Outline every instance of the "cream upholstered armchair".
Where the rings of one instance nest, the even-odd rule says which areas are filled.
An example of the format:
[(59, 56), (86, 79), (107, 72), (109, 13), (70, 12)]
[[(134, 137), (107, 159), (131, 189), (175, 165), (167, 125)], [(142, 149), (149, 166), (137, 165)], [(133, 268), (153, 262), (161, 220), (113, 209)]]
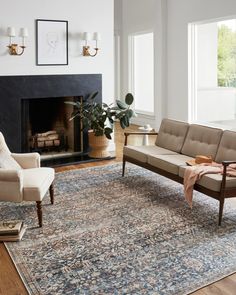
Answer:
[(29, 201), (36, 201), (39, 226), (42, 227), (42, 201), (48, 189), (49, 189), (50, 193), (51, 204), (54, 204), (54, 194), (53, 183), (55, 175), (54, 169), (44, 167), (40, 167), (40, 155), (37, 153), (31, 153), (19, 154), (11, 153), (6, 144), (3, 134), (0, 131), (0, 201), (18, 202)]

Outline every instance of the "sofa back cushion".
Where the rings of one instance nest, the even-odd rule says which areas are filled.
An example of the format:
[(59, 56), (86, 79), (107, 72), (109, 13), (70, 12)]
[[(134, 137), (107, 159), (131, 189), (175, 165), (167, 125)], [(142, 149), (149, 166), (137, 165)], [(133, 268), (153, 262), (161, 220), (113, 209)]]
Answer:
[(203, 155), (210, 156), (214, 159), (215, 159), (217, 151), (222, 135), (223, 131), (221, 129), (204, 126), (195, 124), (191, 124), (189, 128), (181, 153), (188, 156), (194, 157), (197, 155)]
[(216, 162), (220, 163), (225, 160), (229, 160), (228, 161), (232, 160), (236, 160), (236, 132), (232, 131), (225, 130), (223, 133), (220, 143), (215, 160)]
[(187, 123), (174, 120), (167, 119), (163, 119), (159, 130), (156, 142), (156, 145), (163, 148), (179, 153), (181, 151), (187, 132), (188, 132), (189, 124)]

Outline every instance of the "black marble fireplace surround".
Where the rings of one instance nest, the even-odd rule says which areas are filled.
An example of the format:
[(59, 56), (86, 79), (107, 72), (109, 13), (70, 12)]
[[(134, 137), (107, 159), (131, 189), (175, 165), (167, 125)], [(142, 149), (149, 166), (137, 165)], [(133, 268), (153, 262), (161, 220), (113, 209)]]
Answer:
[(25, 115), (22, 109), (22, 100), (50, 98), (61, 98), (74, 97), (76, 98), (82, 96), (85, 98), (92, 92), (99, 91), (99, 94), (96, 98), (98, 102), (102, 101), (102, 74), (76, 74), (74, 75), (42, 75), (20, 76), (0, 76), (0, 130), (3, 134), (9, 147), (12, 152), (25, 152), (24, 147), (24, 124), (22, 124), (22, 119)]

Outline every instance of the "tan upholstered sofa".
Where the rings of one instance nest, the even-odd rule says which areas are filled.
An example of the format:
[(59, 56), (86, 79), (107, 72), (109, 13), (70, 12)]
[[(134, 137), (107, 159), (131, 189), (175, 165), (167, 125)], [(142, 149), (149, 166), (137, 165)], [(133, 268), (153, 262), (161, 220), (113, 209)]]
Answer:
[(150, 133), (157, 136), (156, 141), (154, 146), (133, 146), (127, 145), (129, 136), (133, 134), (146, 134), (138, 132), (125, 133), (125, 144), (123, 154), (123, 177), (125, 172), (125, 163), (130, 162), (145, 168), (183, 184), (184, 172), (187, 166), (186, 161), (194, 159), (196, 155), (205, 155), (212, 156), (213, 160), (223, 165), (224, 169), (223, 175), (217, 174), (206, 174), (195, 184), (194, 189), (218, 200), (219, 200), (219, 226), (221, 223), (225, 198), (236, 197), (236, 178), (226, 176), (226, 167), (232, 163), (236, 163), (236, 132), (194, 124), (167, 119), (163, 119), (158, 133)]

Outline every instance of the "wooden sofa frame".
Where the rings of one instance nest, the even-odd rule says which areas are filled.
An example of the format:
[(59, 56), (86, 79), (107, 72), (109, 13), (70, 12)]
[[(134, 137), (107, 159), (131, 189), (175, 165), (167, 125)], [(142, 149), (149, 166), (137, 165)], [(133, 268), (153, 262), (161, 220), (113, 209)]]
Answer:
[[(225, 199), (228, 198), (236, 197), (236, 187), (234, 188), (226, 188), (226, 170), (228, 165), (236, 163), (236, 161), (224, 161), (222, 162), (223, 168), (223, 172), (222, 177), (221, 188), (219, 192), (214, 191), (206, 188), (196, 183), (194, 186), (194, 190), (195, 190), (213, 198), (219, 201), (219, 214), (218, 225), (220, 226), (222, 221), (223, 211)], [(153, 166), (147, 163), (142, 162), (132, 158), (125, 155), (123, 155), (123, 162), (122, 175), (124, 178), (125, 172), (125, 166), (126, 162), (129, 162), (147, 169), (153, 172), (157, 173), (161, 175), (177, 182), (181, 184), (183, 184), (183, 178), (177, 175), (171, 173), (159, 168)], [(124, 145), (126, 146), (128, 141), (128, 136), (133, 135), (156, 135), (157, 137), (158, 133), (156, 132), (126, 132), (124, 133), (125, 137), (125, 141)]]

